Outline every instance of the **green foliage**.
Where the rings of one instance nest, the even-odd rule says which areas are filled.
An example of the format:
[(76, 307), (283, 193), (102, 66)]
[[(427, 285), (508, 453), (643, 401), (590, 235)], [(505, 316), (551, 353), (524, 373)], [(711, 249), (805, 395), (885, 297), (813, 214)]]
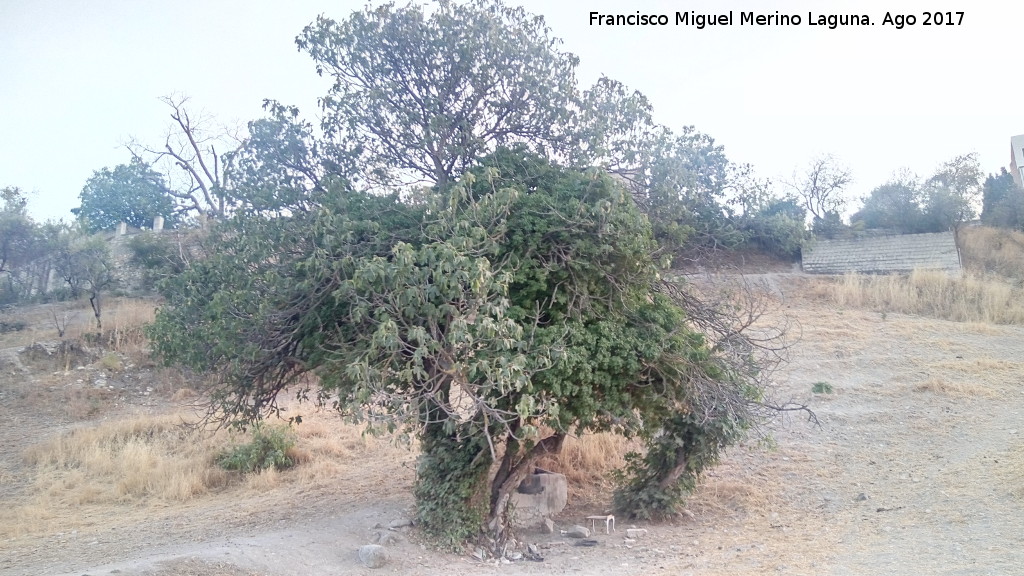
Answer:
[(292, 467), (294, 463), (287, 453), (295, 444), (295, 438), (286, 427), (271, 427), (258, 425), (253, 427), (251, 439), (248, 443), (236, 446), (222, 453), (217, 459), (218, 465), (227, 470), (239, 471), (245, 473), (258, 472), (265, 469), (272, 469), (282, 470)]
[(984, 182), (981, 220), (983, 224), (996, 227), (1016, 229), (1024, 229), (1024, 191), (1014, 182), (1013, 177), (1005, 168), (1001, 168), (1001, 172), (997, 175), (989, 175)]
[(79, 298), (83, 292), (88, 295), (98, 330), (102, 330), (102, 294), (117, 285), (119, 281), (107, 242), (101, 236), (89, 236), (78, 230), (64, 232), (59, 238), (55, 256), (56, 260), (55, 268), (58, 275), (65, 281), (73, 298)]
[(665, 420), (661, 430), (650, 440), (646, 454), (632, 453), (627, 456), (627, 466), (619, 473), (620, 487), (615, 491), (613, 502), (615, 509), (631, 517), (645, 519), (655, 519), (677, 510), (685, 496), (694, 489), (700, 473), (717, 462), (723, 450), (742, 436), (747, 424), (724, 411), (707, 420), (692, 414), (679, 414)]
[(335, 81), (323, 104), (323, 128), (328, 137), (360, 141), (362, 161), (369, 175), (385, 182), (425, 180), (444, 185), (500, 144), (527, 142), (536, 150), (557, 145), (567, 124), (575, 93), (576, 57), (559, 50), (560, 41), (551, 37), (543, 19), (493, 0), (474, 0), (464, 3), (444, 0), (428, 9), (414, 4), (401, 6), (391, 3), (357, 12), (340, 22), (322, 16), (303, 30), (296, 43), (315, 60), (318, 74), (326, 74)]
[(833, 389), (832, 385), (827, 382), (820, 381), (815, 383), (812, 387), (812, 392), (816, 394), (832, 394), (834, 390)]
[(36, 234), (35, 225), (26, 212), (27, 197), (19, 188), (7, 187), (0, 190), (0, 273), (10, 270), (28, 261), (31, 257)]
[[(237, 157), (238, 199), (250, 191), (264, 203), (215, 225), (204, 242), (206, 256), (158, 284), (166, 300), (148, 334), (161, 357), (220, 377), (213, 399), (219, 411), (247, 423), (275, 411), (275, 397), (286, 388), (379, 430), (399, 430), (419, 436), (423, 450), (415, 489), (422, 528), (446, 546), (455, 547), (487, 526), (494, 543), (504, 539), (510, 495), (542, 454), (557, 450), (570, 431), (608, 430), (649, 440), (651, 457), (628, 473), (629, 493), (655, 493), (653, 500), (627, 499), (653, 514), (655, 505), (674, 506), (696, 476), (753, 420), (760, 370), (744, 350), (743, 325), (714, 305), (706, 305), (681, 282), (664, 280), (654, 259), (660, 245), (680, 248), (720, 233), (742, 243), (722, 204), (731, 169), (720, 146), (691, 128), (676, 136), (650, 125), (647, 100), (606, 78), (582, 97), (575, 92), (575, 57), (560, 51), (541, 20), (492, 0), (463, 4), (444, 1), (430, 9), (390, 4), (356, 13), (341, 23), (320, 17), (297, 41), (336, 82), (324, 101), (323, 143), (287, 109), (277, 108), (274, 123), (259, 125), (258, 147)], [(618, 164), (638, 167), (638, 186), (629, 188), (589, 163)], [(401, 194), (383, 194), (381, 184), (402, 183)], [(549, 157), (565, 158), (588, 166), (564, 167)], [(276, 141), (287, 149), (276, 157), (265, 148)], [(584, 101), (606, 112), (579, 111)], [(632, 145), (652, 141), (656, 150)], [(280, 158), (293, 159), (285, 173)]]
[(789, 259), (795, 259), (799, 257), (804, 244), (810, 237), (805, 223), (806, 211), (795, 197), (778, 198), (765, 194), (757, 198), (748, 194), (740, 199), (743, 203), (743, 213), (734, 219), (736, 228), (743, 234), (745, 245), (754, 246), (770, 254)]
[(941, 165), (934, 175), (924, 183), (924, 195), (925, 199), (924, 212), (927, 223), (927, 232), (938, 232), (952, 229), (961, 224), (972, 220), (977, 214), (974, 206), (981, 196), (982, 184), (982, 174), (976, 152), (957, 157)]
[(132, 263), (144, 269), (143, 282), (145, 287), (152, 289), (160, 279), (182, 273), (188, 266), (186, 255), (189, 249), (180, 244), (181, 238), (172, 238), (167, 235), (146, 233), (133, 236), (128, 242), (128, 246), (132, 254)]
[(491, 460), (483, 456), (489, 448), (480, 436), (462, 439), (436, 429), (426, 431), (421, 446), (423, 454), (418, 466), (414, 493), (417, 503), (417, 516), (425, 532), (432, 540), (443, 548), (460, 552), (463, 545), (479, 534), (489, 514), (489, 502), (487, 492), (487, 477), (489, 473)]
[(87, 181), (80, 194), (81, 207), (71, 210), (91, 231), (114, 230), (122, 221), (135, 228), (147, 228), (152, 226), (154, 217), (161, 216), (165, 218), (165, 226), (172, 227), (176, 219), (175, 203), (162, 176), (143, 161), (135, 159), (128, 164), (119, 165), (111, 169), (107, 168), (97, 171)]
[(924, 196), (916, 177), (908, 173), (903, 173), (895, 177), (887, 183), (875, 188), (865, 200), (863, 207), (851, 217), (851, 222), (862, 222), (865, 228), (890, 230), (900, 233), (918, 233), (928, 230), (928, 226), (923, 208)]

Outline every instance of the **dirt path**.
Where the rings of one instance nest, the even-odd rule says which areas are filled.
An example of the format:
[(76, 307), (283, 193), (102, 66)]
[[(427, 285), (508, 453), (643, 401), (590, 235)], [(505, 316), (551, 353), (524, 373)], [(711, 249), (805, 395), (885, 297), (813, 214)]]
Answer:
[[(101, 518), (75, 533), (59, 531), (0, 540), (0, 575), (283, 576), (376, 573), (434, 576), (444, 574), (853, 574), (1024, 574), (1024, 330), (828, 308), (819, 304), (797, 303), (790, 311), (801, 323), (803, 339), (779, 379), (779, 395), (808, 402), (820, 418), (820, 429), (795, 416), (775, 424), (772, 449), (753, 442), (731, 450), (724, 463), (712, 472), (689, 506), (695, 517), (648, 526), (649, 536), (627, 545), (620, 534), (597, 534), (598, 547), (578, 549), (558, 536), (523, 534), (526, 541), (542, 544), (545, 561), (494, 565), (428, 550), (418, 543), (415, 533), (399, 532), (392, 563), (377, 572), (360, 567), (354, 552), (371, 537), (375, 526), (408, 515), (411, 469), (396, 462), (352, 463), (378, 468), (371, 478), (348, 477), (333, 485), (308, 488), (286, 482), (276, 490), (227, 499), (213, 496), (179, 508), (145, 510), (125, 518)], [(575, 506), (560, 519), (563, 525), (577, 523), (593, 509)], [(832, 394), (812, 394), (813, 385), (827, 382)]]

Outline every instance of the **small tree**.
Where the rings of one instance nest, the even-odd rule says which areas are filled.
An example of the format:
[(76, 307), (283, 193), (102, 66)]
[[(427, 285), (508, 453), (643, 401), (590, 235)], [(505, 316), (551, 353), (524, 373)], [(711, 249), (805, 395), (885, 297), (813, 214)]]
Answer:
[(83, 293), (88, 295), (96, 322), (97, 331), (102, 331), (102, 298), (104, 293), (117, 284), (117, 278), (108, 245), (103, 238), (96, 236), (89, 237), (79, 232), (67, 232), (61, 239), (58, 258), (57, 271), (67, 284), (74, 299)]
[(34, 224), (26, 212), (27, 199), (25, 195), (19, 188), (11, 187), (0, 189), (0, 274), (6, 272), (24, 262), (28, 258), (34, 235)]

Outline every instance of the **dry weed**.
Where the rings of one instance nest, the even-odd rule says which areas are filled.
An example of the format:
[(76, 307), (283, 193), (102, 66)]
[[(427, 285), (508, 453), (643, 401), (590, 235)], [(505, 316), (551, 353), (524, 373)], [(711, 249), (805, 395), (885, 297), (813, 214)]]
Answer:
[(990, 389), (977, 383), (957, 381), (953, 382), (937, 377), (932, 377), (925, 381), (917, 384), (912, 388), (916, 392), (929, 392), (944, 395), (962, 397), (973, 397), (982, 396), (989, 397), (994, 396), (994, 392)]
[(1024, 324), (1024, 291), (997, 277), (968, 274), (958, 277), (931, 270), (916, 270), (908, 275), (874, 275), (848, 274), (837, 279), (821, 279), (817, 291), (840, 306), (919, 315), (962, 322), (1001, 324)]
[(958, 238), (964, 263), (969, 270), (981, 274), (991, 273), (1020, 280), (1024, 279), (1024, 232), (987, 227), (969, 227), (961, 230)]
[(559, 454), (543, 458), (537, 465), (543, 468), (566, 475), (569, 486), (570, 499), (588, 502), (593, 501), (607, 496), (612, 485), (611, 473), (625, 465), (625, 455), (631, 451), (640, 451), (643, 447), (641, 442), (610, 433), (590, 433), (577, 436), (567, 437)]

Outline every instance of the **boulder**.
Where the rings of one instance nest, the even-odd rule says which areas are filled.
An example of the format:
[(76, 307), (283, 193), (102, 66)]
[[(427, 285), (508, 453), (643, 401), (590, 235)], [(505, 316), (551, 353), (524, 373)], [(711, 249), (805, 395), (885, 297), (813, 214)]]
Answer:
[(358, 556), (361, 563), (365, 566), (373, 569), (382, 567), (391, 559), (387, 549), (383, 546), (375, 544), (369, 544), (361, 547), (358, 552)]

